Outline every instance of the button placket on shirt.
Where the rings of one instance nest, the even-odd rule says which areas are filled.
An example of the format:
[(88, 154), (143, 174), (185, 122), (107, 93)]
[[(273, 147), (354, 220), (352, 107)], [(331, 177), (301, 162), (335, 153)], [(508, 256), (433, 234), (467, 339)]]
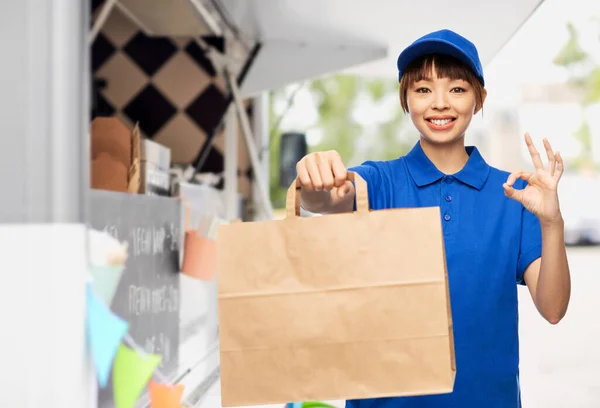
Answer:
[(454, 180), (452, 176), (445, 176), (443, 181), (442, 194), (443, 199), (442, 203), (443, 215), (443, 219), (447, 222), (451, 222), (452, 218), (451, 204), (453, 199), (452, 194), (451, 187), (453, 186)]

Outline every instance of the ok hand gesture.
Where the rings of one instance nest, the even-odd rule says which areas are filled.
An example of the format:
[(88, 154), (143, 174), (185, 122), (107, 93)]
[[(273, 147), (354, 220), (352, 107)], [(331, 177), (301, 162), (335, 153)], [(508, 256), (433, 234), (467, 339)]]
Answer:
[[(525, 140), (535, 168), (535, 172), (529, 172), (521, 171), (510, 174), (506, 182), (503, 184), (505, 195), (510, 198), (521, 203), (525, 208), (538, 217), (541, 224), (550, 223), (562, 220), (562, 216), (560, 210), (557, 190), (559, 181), (564, 171), (564, 165), (563, 160), (558, 152), (554, 153), (547, 139), (542, 140), (549, 160), (546, 169), (543, 164), (540, 155), (535, 146), (529, 134), (525, 133)], [(528, 181), (527, 186), (521, 190), (517, 190), (512, 187), (518, 178)]]

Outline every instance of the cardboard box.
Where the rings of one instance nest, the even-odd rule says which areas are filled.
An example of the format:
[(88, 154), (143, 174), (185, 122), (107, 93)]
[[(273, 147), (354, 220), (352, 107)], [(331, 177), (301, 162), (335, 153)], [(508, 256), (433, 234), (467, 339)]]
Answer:
[(95, 189), (134, 193), (139, 193), (140, 177), (140, 136), (138, 124), (132, 131), (116, 117), (98, 117), (93, 120), (91, 126), (91, 187)]

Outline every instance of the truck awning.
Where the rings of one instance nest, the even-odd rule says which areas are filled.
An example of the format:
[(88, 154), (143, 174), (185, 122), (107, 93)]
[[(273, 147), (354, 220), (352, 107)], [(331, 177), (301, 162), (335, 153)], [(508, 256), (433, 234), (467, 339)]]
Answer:
[(395, 63), (397, 56), (404, 47), (425, 33), (445, 28), (454, 30), (472, 40), (478, 48), (485, 67), (544, 0), (506, 0), (502, 1), (476, 0), (431, 0), (424, 2), (407, 0), (219, 0), (230, 22), (238, 29), (241, 35), (251, 41), (260, 41), (262, 46), (247, 74), (241, 89), (244, 96), (248, 96), (303, 80), (337, 72), (342, 72), (381, 77), (393, 77), (397, 75)]

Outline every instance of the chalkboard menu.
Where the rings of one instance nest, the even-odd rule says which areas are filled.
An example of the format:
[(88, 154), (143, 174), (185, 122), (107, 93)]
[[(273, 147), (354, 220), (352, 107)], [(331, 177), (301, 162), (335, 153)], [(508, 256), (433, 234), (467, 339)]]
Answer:
[[(144, 351), (163, 355), (159, 371), (170, 380), (177, 374), (179, 343), (180, 296), (179, 277), (179, 253), (182, 237), (182, 206), (179, 200), (167, 197), (139, 195), (93, 190), (90, 197), (91, 228), (106, 231), (119, 240), (128, 242), (128, 260), (111, 306), (112, 311), (129, 323), (129, 335)], [(99, 390), (99, 408), (113, 407), (112, 379), (107, 388)]]

